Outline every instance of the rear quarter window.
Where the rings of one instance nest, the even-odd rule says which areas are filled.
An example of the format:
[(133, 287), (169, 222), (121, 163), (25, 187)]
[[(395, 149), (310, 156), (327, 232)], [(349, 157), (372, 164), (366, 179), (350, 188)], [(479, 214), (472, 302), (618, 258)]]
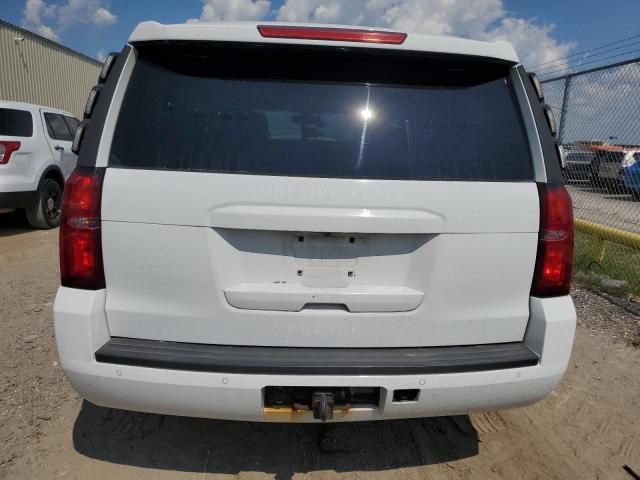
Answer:
[(32, 116), (30, 112), (24, 110), (4, 108), (0, 108), (0, 135), (8, 136), (27, 137), (31, 137), (33, 134), (33, 125)]
[(67, 125), (72, 137), (76, 130), (79, 124), (79, 120), (73, 117), (67, 116), (62, 116)]
[(109, 163), (116, 167), (298, 176), (424, 180), (467, 180), (524, 181), (533, 179), (532, 160), (520, 113), (508, 74), (510, 66), (471, 62), (467, 59), (432, 58), (425, 55), (397, 55), (356, 52), (325, 58), (330, 53), (310, 50), (304, 55), (271, 47), (256, 49), (221, 47), (183, 46), (141, 48), (118, 118)]
[(72, 141), (72, 134), (69, 128), (62, 115), (53, 113), (44, 113), (45, 120), (48, 134), (51, 139), (65, 141)]

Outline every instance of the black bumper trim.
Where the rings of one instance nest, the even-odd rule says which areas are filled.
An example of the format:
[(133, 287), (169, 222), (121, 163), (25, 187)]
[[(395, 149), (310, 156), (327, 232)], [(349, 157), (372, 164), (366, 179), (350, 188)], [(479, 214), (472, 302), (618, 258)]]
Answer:
[(36, 201), (37, 191), (19, 191), (17, 192), (0, 192), (0, 208), (25, 208), (30, 207)]
[(223, 373), (252, 374), (329, 375), (395, 375), (455, 373), (493, 370), (533, 366), (539, 363), (539, 356), (522, 343), (509, 343), (466, 346), (403, 348), (313, 348), (210, 345), (124, 338), (113, 338), (95, 353), (96, 360), (103, 363), (180, 370)]

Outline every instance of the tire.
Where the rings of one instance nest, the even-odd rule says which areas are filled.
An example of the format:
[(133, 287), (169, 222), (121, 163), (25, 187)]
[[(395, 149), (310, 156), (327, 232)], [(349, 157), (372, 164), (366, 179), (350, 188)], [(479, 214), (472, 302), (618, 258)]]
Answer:
[(59, 226), (60, 220), (60, 208), (62, 197), (62, 186), (56, 181), (50, 178), (46, 178), (41, 183), (38, 190), (35, 203), (30, 207), (26, 208), (25, 212), (27, 220), (32, 227), (39, 229), (50, 229)]
[(640, 202), (640, 189), (631, 189), (630, 192), (632, 196), (635, 200), (639, 200)]

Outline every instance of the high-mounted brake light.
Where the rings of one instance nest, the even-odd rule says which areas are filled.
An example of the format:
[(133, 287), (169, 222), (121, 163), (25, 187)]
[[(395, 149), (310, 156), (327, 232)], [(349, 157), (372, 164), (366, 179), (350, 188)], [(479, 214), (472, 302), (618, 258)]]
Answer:
[(258, 25), (258, 30), (263, 37), (273, 38), (297, 39), (354, 42), (385, 44), (402, 44), (405, 40), (408, 34), (400, 32), (391, 32), (360, 29), (351, 29), (320, 27), (306, 27), (292, 26), (270, 25)]
[(563, 184), (538, 184), (538, 188), (540, 204), (540, 228), (536, 263), (531, 294), (536, 297), (547, 297), (567, 295), (570, 290), (573, 261), (574, 241), (573, 215), (571, 199)]
[(101, 198), (104, 169), (95, 168), (77, 167), (66, 183), (63, 195), (60, 234), (60, 251), (61, 285), (67, 287), (92, 290), (101, 289), (105, 287), (101, 242)]
[(6, 164), (8, 163), (13, 152), (18, 151), (22, 143), (18, 141), (0, 141), (0, 164)]

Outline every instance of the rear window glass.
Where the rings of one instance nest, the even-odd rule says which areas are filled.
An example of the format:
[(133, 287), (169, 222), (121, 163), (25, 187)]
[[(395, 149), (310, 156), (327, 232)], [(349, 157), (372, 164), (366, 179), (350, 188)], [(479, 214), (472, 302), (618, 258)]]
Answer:
[(0, 135), (8, 136), (31, 137), (33, 134), (33, 130), (32, 117), (30, 112), (22, 110), (4, 108), (0, 108)]
[(481, 180), (532, 180), (533, 172), (528, 143), (508, 76), (508, 65), (409, 55), (341, 52), (330, 59), (327, 52), (286, 50), (271, 47), (236, 49), (212, 46), (195, 50), (182, 46), (170, 47), (141, 49), (120, 113), (112, 145), (109, 165), (122, 167), (301, 176), (359, 178)]

